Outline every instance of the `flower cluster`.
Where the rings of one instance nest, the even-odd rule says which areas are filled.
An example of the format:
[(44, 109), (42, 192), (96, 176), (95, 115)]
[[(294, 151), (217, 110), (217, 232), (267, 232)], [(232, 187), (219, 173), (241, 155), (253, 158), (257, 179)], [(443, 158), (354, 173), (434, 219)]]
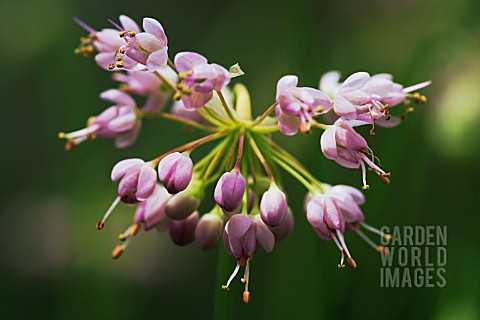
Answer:
[[(387, 185), (390, 181), (390, 173), (384, 170), (363, 136), (356, 131), (357, 126), (371, 126), (370, 134), (374, 135), (374, 126), (391, 127), (400, 124), (413, 109), (412, 103), (426, 103), (425, 96), (413, 92), (431, 84), (424, 82), (407, 88), (394, 82), (389, 74), (370, 75), (365, 72), (354, 73), (341, 83), (339, 72), (329, 72), (321, 78), (319, 88), (298, 87), (298, 76), (286, 75), (278, 81), (275, 100), (260, 116), (252, 118), (249, 94), (243, 85), (227, 86), (233, 78), (243, 73), (237, 64), (228, 70), (195, 52), (179, 52), (172, 61), (169, 57), (167, 37), (161, 23), (151, 18), (143, 18), (142, 29), (130, 17), (120, 16), (119, 23), (110, 21), (114, 28), (96, 31), (81, 20), (76, 22), (89, 32), (75, 52), (86, 57), (94, 55), (96, 63), (105, 70), (114, 71), (113, 78), (120, 83), (119, 87), (102, 92), (100, 97), (115, 104), (98, 115), (90, 118), (85, 128), (69, 133), (60, 133), (59, 137), (67, 140), (66, 149), (70, 150), (86, 140), (98, 138), (113, 138), (118, 148), (128, 147), (138, 138), (143, 121), (148, 118), (168, 119), (207, 133), (201, 138), (186, 143), (147, 161), (137, 158), (121, 160), (112, 168), (111, 179), (118, 182), (118, 195), (96, 228), (103, 229), (108, 218), (120, 202), (136, 206), (133, 222), (120, 236), (122, 243), (113, 250), (112, 258), (118, 258), (137, 235), (155, 229), (159, 232), (168, 232), (173, 242), (181, 246), (195, 242), (201, 250), (212, 249), (222, 238), (226, 251), (237, 261), (234, 271), (223, 288), (228, 289), (240, 269), (244, 269), (242, 280), (245, 286), (243, 301), (248, 304), (250, 297), (249, 284), (250, 264), (258, 248), (271, 252), (276, 242), (288, 237), (294, 226), (293, 210), (288, 206), (287, 196), (279, 175), (281, 169), (290, 174), (306, 188), (305, 212), (307, 220), (321, 239), (333, 241), (342, 256), (338, 267), (343, 269), (345, 260), (354, 269), (357, 265), (346, 245), (345, 232), (356, 233), (378, 252), (388, 254), (385, 248), (377, 245), (364, 234), (364, 229), (388, 240), (390, 236), (367, 224), (360, 207), (365, 201), (363, 193), (354, 187), (343, 185), (329, 185), (318, 180), (293, 156), (273, 141), (271, 135), (278, 131), (286, 135), (308, 134), (317, 129), (322, 131), (320, 146), (324, 156), (347, 168), (362, 168), (362, 190), (368, 190), (367, 167)], [(203, 158), (196, 157), (196, 149), (208, 144), (215, 144)], [(394, 106), (405, 105), (404, 114), (393, 116)], [(133, 96), (143, 97), (144, 104), (139, 108)], [(204, 210), (208, 198), (215, 200), (212, 208)], [(213, 195), (206, 195), (209, 185), (215, 186)]]

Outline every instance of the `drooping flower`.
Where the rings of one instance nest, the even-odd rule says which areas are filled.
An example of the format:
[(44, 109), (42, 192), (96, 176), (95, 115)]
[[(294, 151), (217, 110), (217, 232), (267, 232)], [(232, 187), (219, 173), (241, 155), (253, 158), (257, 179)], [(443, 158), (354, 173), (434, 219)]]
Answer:
[(326, 94), (319, 90), (305, 87), (297, 87), (298, 81), (298, 77), (290, 75), (282, 77), (278, 82), (277, 87), (276, 100), (278, 104), (276, 111), (279, 123), (279, 127), (281, 132), (287, 135), (295, 135), (299, 130), (303, 133), (309, 132), (312, 119), (313, 116), (328, 112), (331, 107), (331, 100)]
[(193, 163), (191, 159), (188, 155), (179, 153), (180, 152), (175, 152), (170, 154), (161, 160), (158, 166), (158, 171), (159, 177), (162, 182), (169, 193), (174, 194), (178, 193), (186, 189), (192, 179)]
[(86, 128), (70, 133), (60, 133), (58, 137), (69, 140), (68, 141), (65, 149), (69, 150), (84, 141), (98, 137), (105, 138), (115, 138), (115, 145), (119, 148), (124, 148), (129, 146), (134, 143), (141, 129), (141, 122), (136, 113), (136, 103), (129, 95), (119, 90), (111, 89), (101, 93), (100, 98), (115, 103), (115, 105), (108, 108), (96, 117), (90, 118)]
[[(322, 135), (320, 142), (322, 151), (326, 158), (336, 161), (339, 164), (347, 168), (357, 168), (361, 167), (362, 171), (363, 190), (367, 190), (368, 186), (366, 180), (366, 169), (365, 164), (375, 171), (375, 172), (383, 183), (388, 184), (390, 174), (386, 172), (374, 163), (375, 158), (365, 139), (352, 128), (347, 121), (343, 121), (342, 119), (338, 119), (333, 125), (329, 126)], [(368, 156), (374, 157), (371, 160)]]
[(131, 204), (143, 201), (150, 197), (155, 190), (157, 177), (156, 173), (153, 167), (155, 165), (151, 162), (145, 163), (142, 159), (134, 158), (121, 161), (115, 165), (112, 171), (111, 176), (112, 181), (120, 180), (118, 188), (118, 194), (121, 200), (126, 203)]
[(174, 61), (175, 66), (179, 74), (181, 81), (178, 88), (181, 93), (181, 98), (187, 110), (196, 110), (208, 103), (213, 97), (213, 91), (221, 91), (230, 81), (230, 73), (224, 68), (216, 63), (209, 64), (206, 58), (197, 53), (191, 52), (181, 52), (176, 55)]
[(195, 211), (199, 208), (203, 196), (202, 181), (194, 177), (186, 189), (174, 195), (168, 202), (166, 208), (166, 213), (168, 217), (174, 220), (182, 220), (186, 218)]
[(346, 245), (344, 237), (345, 225), (345, 219), (341, 211), (341, 208), (337, 199), (331, 196), (319, 194), (315, 196), (309, 202), (307, 206), (307, 219), (318, 235), (321, 239), (326, 240), (332, 239), (341, 252), (341, 259), (339, 267), (343, 267), (343, 262), (345, 255), (347, 258), (347, 262), (352, 268), (356, 268), (356, 262), (352, 257)]
[(124, 18), (126, 16), (120, 16), (121, 26), (111, 21), (114, 26), (120, 31), (119, 36), (124, 39), (124, 43), (118, 50), (115, 56), (116, 63), (112, 63), (107, 67), (110, 69), (126, 67), (122, 62), (126, 56), (140, 64), (148, 71), (153, 72), (158, 70), (167, 65), (168, 57), (168, 41), (162, 25), (156, 20), (151, 18), (143, 18), (143, 33), (138, 26), (133, 20)]
[(259, 219), (254, 219), (242, 214), (238, 214), (231, 217), (225, 226), (223, 237), (224, 244), (227, 252), (237, 260), (237, 264), (226, 285), (222, 286), (223, 290), (228, 290), (230, 284), (237, 274), (241, 266), (245, 268), (245, 272), (242, 281), (245, 285), (243, 296), (243, 302), (248, 303), (250, 299), (249, 282), (250, 262), (257, 247), (257, 245), (263, 248), (268, 253), (272, 251), (275, 243), (275, 239), (273, 234), (263, 222)]

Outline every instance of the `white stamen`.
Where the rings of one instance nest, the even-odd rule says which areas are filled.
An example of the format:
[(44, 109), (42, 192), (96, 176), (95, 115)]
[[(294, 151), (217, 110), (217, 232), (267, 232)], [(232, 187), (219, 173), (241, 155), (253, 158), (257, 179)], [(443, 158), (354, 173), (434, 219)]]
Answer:
[(81, 129), (80, 130), (65, 134), (65, 138), (69, 139), (78, 138), (82, 138), (87, 137), (92, 134), (96, 132), (99, 128), (99, 125), (93, 125), (85, 128)]
[(233, 272), (227, 282), (226, 286), (227, 288), (231, 285), (230, 284), (236, 276), (238, 272), (240, 267), (240, 262), (239, 264), (238, 260), (235, 268)]
[(360, 152), (360, 156), (366, 163), (366, 164), (377, 172), (377, 174), (385, 174), (385, 171), (384, 171), (380, 168), (373, 162), (364, 154)]
[(345, 241), (343, 236), (339, 230), (336, 230), (337, 235), (340, 242), (345, 253), (348, 258), (351, 258), (351, 256), (346, 245)]
[(109, 216), (113, 211), (120, 201), (121, 200), (120, 196), (118, 196), (111, 205), (105, 214), (101, 221), (102, 226), (108, 218)]
[(360, 222), (360, 225), (371, 232), (380, 235), (381, 237), (385, 237), (387, 235), (378, 229), (363, 222)]
[(365, 165), (363, 161), (360, 161), (361, 168), (362, 172), (362, 180), (363, 186), (367, 186), (366, 177), (366, 170)]
[(248, 290), (249, 284), (249, 270), (250, 272), (249, 263), (249, 259), (247, 259), (245, 270), (244, 276), (245, 284), (245, 292), (246, 292), (250, 291)]
[(426, 81), (421, 83), (420, 83), (403, 89), (403, 92), (407, 93), (421, 89), (430, 85), (431, 83), (431, 81)]

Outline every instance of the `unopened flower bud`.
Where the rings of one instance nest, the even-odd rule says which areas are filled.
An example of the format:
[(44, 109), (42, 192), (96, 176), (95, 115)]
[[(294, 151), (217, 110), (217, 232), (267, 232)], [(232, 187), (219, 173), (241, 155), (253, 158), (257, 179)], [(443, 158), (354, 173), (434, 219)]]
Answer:
[(270, 231), (274, 234), (276, 242), (277, 241), (282, 240), (286, 238), (292, 232), (294, 225), (294, 220), (293, 215), (290, 209), (291, 208), (288, 208), (287, 213), (285, 217), (282, 222), (280, 222), (277, 226), (273, 227), (269, 227)]
[(179, 153), (178, 151), (167, 156), (161, 160), (158, 167), (158, 171), (159, 177), (162, 182), (169, 193), (174, 194), (178, 193), (186, 189), (190, 182), (192, 178), (193, 163), (189, 156), (184, 155)]
[(261, 217), (263, 221), (267, 226), (274, 227), (281, 223), (284, 219), (287, 214), (288, 209), (285, 194), (275, 185), (277, 184), (272, 184), (267, 192), (264, 193), (260, 204), (260, 211)]
[(171, 238), (174, 243), (180, 246), (184, 246), (189, 244), (195, 240), (195, 232), (199, 217), (198, 213), (196, 211), (185, 219), (181, 220), (174, 220), (170, 221), (169, 226), (169, 233)]
[(199, 248), (203, 250), (208, 250), (214, 247), (220, 239), (222, 235), (223, 227), (223, 221), (221, 217), (215, 212), (211, 212), (202, 216), (199, 221), (196, 227), (195, 234), (195, 240)]
[(217, 183), (214, 194), (214, 197), (217, 204), (228, 212), (233, 212), (241, 206), (242, 202), (243, 195), (245, 191), (246, 186), (246, 182), (244, 178), (238, 170), (233, 170), (230, 172), (224, 173), (221, 177)]

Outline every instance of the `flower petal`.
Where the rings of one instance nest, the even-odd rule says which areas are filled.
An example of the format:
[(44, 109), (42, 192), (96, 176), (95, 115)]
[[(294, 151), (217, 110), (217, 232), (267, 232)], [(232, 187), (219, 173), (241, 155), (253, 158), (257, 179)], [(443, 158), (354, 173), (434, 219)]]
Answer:
[(156, 184), (157, 175), (155, 170), (151, 166), (147, 165), (143, 165), (140, 171), (138, 182), (137, 186), (136, 197), (139, 201), (143, 201), (147, 199), (153, 192), (155, 188)]
[(145, 162), (141, 159), (135, 158), (131, 158), (133, 159), (126, 159), (121, 161), (116, 164), (112, 170), (111, 175), (111, 179), (112, 181), (116, 181), (122, 177), (130, 170), (143, 165)]
[(208, 63), (207, 59), (201, 55), (197, 53), (193, 52), (181, 52), (176, 55), (174, 59), (174, 63), (176, 67), (179, 72), (185, 72), (191, 70), (195, 66), (200, 64), (204, 64)]
[(139, 26), (138, 25), (134, 20), (129, 17), (125, 15), (121, 15), (119, 18), (120, 21), (122, 26), (125, 30), (132, 31), (138, 33), (141, 31)]
[(160, 70), (167, 65), (168, 57), (168, 47), (165, 47), (161, 49), (151, 53), (147, 59), (146, 64), (148, 71), (152, 72)]
[(132, 98), (127, 94), (119, 90), (115, 89), (110, 89), (106, 91), (105, 91), (100, 94), (100, 98), (103, 100), (109, 101), (115, 103), (119, 105), (128, 106), (134, 107), (136, 105), (134, 99)]
[(143, 21), (143, 28), (146, 32), (151, 34), (153, 35), (161, 41), (162, 46), (166, 46), (168, 41), (166, 35), (162, 26), (158, 21), (152, 18), (144, 18)]
[(298, 83), (298, 77), (293, 75), (289, 75), (282, 77), (277, 83), (276, 100), (278, 100), (285, 90), (292, 87), (296, 87)]

